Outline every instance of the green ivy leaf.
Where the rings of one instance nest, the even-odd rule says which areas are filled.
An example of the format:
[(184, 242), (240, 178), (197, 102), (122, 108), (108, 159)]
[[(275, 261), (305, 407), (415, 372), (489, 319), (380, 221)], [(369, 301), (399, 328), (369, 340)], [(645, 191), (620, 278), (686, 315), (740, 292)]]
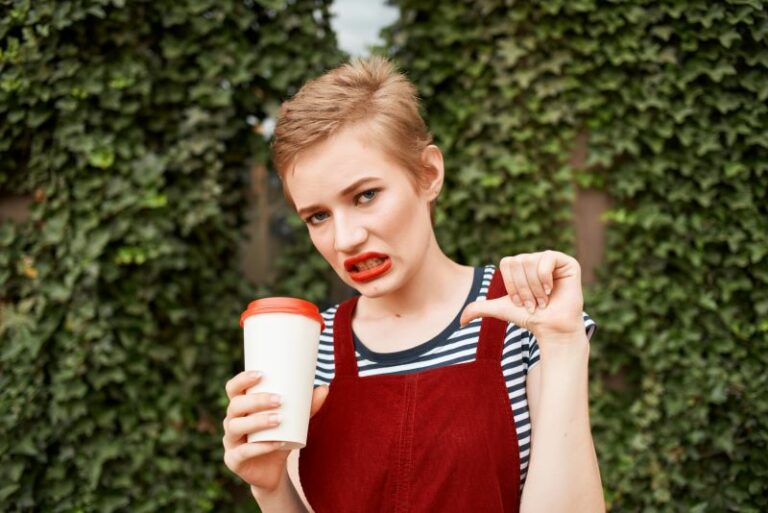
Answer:
[(88, 158), (89, 164), (97, 168), (106, 169), (112, 167), (115, 160), (115, 156), (112, 148), (101, 148), (93, 151), (88, 154)]

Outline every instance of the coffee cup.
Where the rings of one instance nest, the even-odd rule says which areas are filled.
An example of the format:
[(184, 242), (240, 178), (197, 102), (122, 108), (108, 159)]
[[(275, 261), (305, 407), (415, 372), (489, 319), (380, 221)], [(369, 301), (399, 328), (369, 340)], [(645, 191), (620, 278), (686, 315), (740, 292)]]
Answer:
[(286, 441), (285, 450), (305, 448), (307, 435), (320, 333), (325, 327), (317, 306), (312, 303), (301, 299), (288, 297), (271, 297), (252, 301), (241, 315), (240, 325), (244, 333), (244, 358), (246, 371), (257, 370), (264, 374), (258, 384), (248, 389), (247, 394), (266, 392), (281, 395), (281, 406), (268, 411), (282, 413), (282, 420), (279, 425), (247, 435), (248, 442), (276, 441)]

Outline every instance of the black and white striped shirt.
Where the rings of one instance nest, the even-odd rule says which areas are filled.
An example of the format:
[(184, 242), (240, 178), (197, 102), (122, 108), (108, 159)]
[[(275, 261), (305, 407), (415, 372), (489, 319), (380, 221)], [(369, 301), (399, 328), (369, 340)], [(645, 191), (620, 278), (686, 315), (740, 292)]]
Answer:
[[(407, 374), (446, 366), (474, 361), (477, 347), (482, 319), (477, 318), (461, 329), (458, 323), (463, 306), (453, 320), (440, 334), (430, 340), (409, 349), (390, 353), (379, 353), (370, 350), (353, 334), (360, 377), (385, 374)], [(508, 322), (502, 354), (501, 367), (505, 378), (510, 405), (513, 410), (520, 454), (520, 481), (522, 485), (526, 477), (530, 450), (530, 424), (525, 386), (527, 372), (539, 362), (540, 355), (538, 345), (531, 333)], [(333, 325), (334, 317), (339, 304), (322, 311), (326, 329), (321, 333), (314, 385), (318, 386), (330, 383), (334, 376)], [(474, 301), (485, 299), (491, 279), (496, 267), (490, 264), (483, 267), (476, 267), (473, 284), (464, 306)], [(596, 328), (594, 321), (584, 312), (583, 317), (587, 336), (591, 338)]]

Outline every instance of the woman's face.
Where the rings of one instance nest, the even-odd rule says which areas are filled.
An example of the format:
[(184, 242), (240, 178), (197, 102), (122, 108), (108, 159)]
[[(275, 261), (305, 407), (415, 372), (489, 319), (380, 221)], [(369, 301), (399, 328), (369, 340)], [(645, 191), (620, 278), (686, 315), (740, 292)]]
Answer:
[[(436, 196), (442, 183), (442, 174), (426, 189), (418, 188), (405, 169), (384, 154), (379, 148), (362, 137), (364, 127), (355, 126), (342, 130), (333, 137), (301, 153), (292, 172), (287, 173), (285, 181), (298, 213), (305, 222), (314, 245), (343, 281), (366, 297), (378, 297), (400, 289), (417, 272), (433, 238), (429, 204)], [(442, 171), (442, 156), (439, 162)]]

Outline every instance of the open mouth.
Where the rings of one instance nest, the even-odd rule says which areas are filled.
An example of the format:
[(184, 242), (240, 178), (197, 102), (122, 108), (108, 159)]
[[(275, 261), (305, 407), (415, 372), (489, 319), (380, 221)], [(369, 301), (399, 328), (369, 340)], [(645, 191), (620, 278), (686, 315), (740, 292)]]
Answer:
[(387, 272), (392, 267), (392, 263), (390, 257), (373, 257), (348, 266), (346, 266), (352, 280), (359, 282), (366, 282), (378, 277)]
[(352, 271), (357, 272), (367, 271), (373, 269), (374, 269), (384, 263), (388, 258), (378, 258), (372, 258), (354, 265), (352, 267)]

